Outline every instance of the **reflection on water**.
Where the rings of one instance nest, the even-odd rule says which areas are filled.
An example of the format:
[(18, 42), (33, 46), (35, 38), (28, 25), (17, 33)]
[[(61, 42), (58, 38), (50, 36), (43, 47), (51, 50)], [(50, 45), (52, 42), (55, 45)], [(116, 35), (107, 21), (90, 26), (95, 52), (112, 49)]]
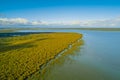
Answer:
[[(41, 78), (44, 80), (120, 80), (120, 43), (120, 32), (118, 31), (107, 31), (109, 32), (103, 31), (98, 31), (80, 30), (69, 30), (65, 29), (63, 30), (44, 30), (40, 31), (40, 30), (37, 32), (73, 32), (82, 33), (84, 37), (83, 36), (84, 44), (75, 50), (70, 54), (61, 56), (48, 66), (47, 66), (41, 74), (34, 76), (33, 75), (33, 79), (35, 78), (39, 80)], [(72, 55), (73, 54), (75, 55)]]

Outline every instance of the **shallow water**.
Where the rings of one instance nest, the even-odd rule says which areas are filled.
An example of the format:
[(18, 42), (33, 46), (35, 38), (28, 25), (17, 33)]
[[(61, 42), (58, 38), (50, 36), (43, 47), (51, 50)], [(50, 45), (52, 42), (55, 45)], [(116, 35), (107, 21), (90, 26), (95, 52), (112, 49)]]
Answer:
[(93, 31), (85, 30), (87, 31), (79, 30), (47, 30), (49, 33), (49, 31), (54, 32), (75, 32), (82, 33), (84, 37), (83, 36), (84, 44), (79, 49), (81, 50), (74, 52), (74, 55), (70, 54), (66, 56), (62, 56), (55, 62), (47, 67), (46, 70), (43, 75), (44, 75), (44, 80), (120, 80), (120, 32), (110, 31)]
[[(76, 51), (74, 51), (74, 55), (70, 54), (65, 56), (61, 56), (58, 60), (56, 60), (48, 66), (46, 68), (43, 74), (42, 73), (42, 78), (45, 80), (120, 80), (120, 42), (120, 32), (118, 31), (98, 31), (80, 30), (67, 30), (63, 29), (65, 30), (38, 30), (41, 32), (73, 32), (82, 33), (84, 37), (83, 36), (84, 44)], [(32, 30), (32, 32), (37, 32), (34, 30)], [(39, 80), (39, 77), (38, 78)]]
[[(36, 79), (40, 80), (39, 79), (41, 76), (43, 80), (120, 80), (120, 32), (118, 31), (98, 31), (80, 30), (66, 30), (68, 29), (60, 30), (54, 30), (50, 29), (52, 30), (27, 30), (27, 32), (64, 32), (73, 32), (82, 33), (84, 37), (83, 36), (84, 43), (83, 45), (79, 47), (73, 52), (67, 55), (60, 56), (59, 58), (55, 60), (44, 69), (43, 73), (31, 78), (38, 80)], [(20, 32), (24, 32), (24, 30), (22, 31), (18, 31)]]

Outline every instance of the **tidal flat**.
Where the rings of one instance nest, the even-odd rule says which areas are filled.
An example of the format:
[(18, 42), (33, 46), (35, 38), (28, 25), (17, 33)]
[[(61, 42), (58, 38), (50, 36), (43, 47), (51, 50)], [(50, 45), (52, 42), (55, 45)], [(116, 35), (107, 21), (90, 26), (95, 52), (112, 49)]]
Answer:
[[(40, 33), (24, 35), (20, 36), (6, 37), (1, 37), (0, 40), (0, 74), (0, 80), (21, 80), (29, 78), (32, 74), (36, 73), (41, 67), (52, 59), (53, 59), (60, 53), (66, 49), (70, 47), (68, 46), (74, 46), (78, 45), (78, 40), (80, 40), (82, 38), (82, 34), (77, 33), (73, 33), (63, 32), (64, 33), (59, 32), (55, 33), (46, 33), (38, 34)], [(77, 44), (75, 44), (76, 42)]]

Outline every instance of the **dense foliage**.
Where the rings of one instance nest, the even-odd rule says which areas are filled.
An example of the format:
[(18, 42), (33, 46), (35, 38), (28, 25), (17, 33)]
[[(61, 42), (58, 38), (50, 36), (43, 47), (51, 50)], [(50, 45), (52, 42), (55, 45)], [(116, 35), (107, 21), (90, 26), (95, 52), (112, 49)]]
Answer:
[(82, 36), (81, 34), (73, 33), (43, 33), (41, 34), (33, 34), (21, 36), (11, 37), (4, 38), (0, 38), (0, 80), (15, 80), (17, 79), (22, 80), (26, 78), (35, 72), (40, 69), (40, 67), (48, 61), (53, 58), (63, 50), (67, 48), (68, 48), (69, 45), (74, 43), (75, 42), (79, 39), (83, 37)]

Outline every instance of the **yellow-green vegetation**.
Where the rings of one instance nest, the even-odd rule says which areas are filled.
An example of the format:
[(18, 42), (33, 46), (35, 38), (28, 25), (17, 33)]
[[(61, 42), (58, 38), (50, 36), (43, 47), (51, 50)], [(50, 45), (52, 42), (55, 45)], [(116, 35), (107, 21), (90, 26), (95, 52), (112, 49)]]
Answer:
[(0, 38), (0, 80), (14, 80), (19, 79), (17, 80), (22, 80), (28, 77), (40, 69), (40, 67), (48, 61), (52, 59), (58, 54), (65, 49), (68, 48), (69, 45), (75, 43), (77, 40), (82, 38), (82, 35), (77, 33), (43, 33), (41, 34), (33, 34), (21, 36), (12, 37), (4, 38)]

